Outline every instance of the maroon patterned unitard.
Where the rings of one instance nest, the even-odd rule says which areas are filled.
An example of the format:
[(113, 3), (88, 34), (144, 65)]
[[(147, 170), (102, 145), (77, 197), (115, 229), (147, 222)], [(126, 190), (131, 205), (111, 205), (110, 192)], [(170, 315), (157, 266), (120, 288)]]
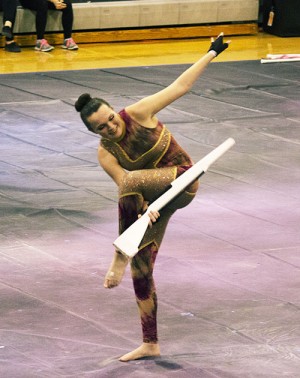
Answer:
[[(173, 180), (189, 168), (192, 164), (190, 157), (178, 144), (165, 126), (158, 121), (156, 128), (146, 128), (133, 121), (124, 109), (118, 113), (125, 122), (126, 128), (125, 136), (116, 143), (102, 137), (100, 145), (116, 157), (121, 166), (128, 171), (119, 187), (119, 230), (120, 234), (134, 222), (142, 212), (143, 202), (147, 201), (151, 202), (164, 192)], [(187, 188), (187, 190), (161, 210), (159, 221), (153, 224), (152, 228), (148, 228), (142, 241), (139, 251), (131, 260), (131, 271), (134, 289), (141, 319), (143, 335), (143, 342), (150, 343), (157, 343), (157, 324), (156, 320), (157, 310), (157, 299), (153, 275), (154, 263), (168, 222), (172, 214), (178, 209), (186, 206), (192, 201), (198, 188), (198, 180)]]

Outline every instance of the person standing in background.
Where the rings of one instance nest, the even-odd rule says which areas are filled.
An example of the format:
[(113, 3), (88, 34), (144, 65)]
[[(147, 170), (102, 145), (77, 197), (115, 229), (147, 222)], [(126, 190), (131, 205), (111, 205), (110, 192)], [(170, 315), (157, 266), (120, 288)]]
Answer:
[(0, 0), (0, 11), (3, 11), (3, 27), (1, 33), (6, 38), (5, 49), (6, 51), (11, 52), (21, 52), (21, 50), (17, 43), (14, 41), (13, 30), (14, 23), (15, 21), (17, 4), (17, 0)]
[(36, 26), (37, 40), (35, 50), (44, 52), (48, 52), (53, 51), (54, 47), (50, 45), (44, 37), (47, 21), (47, 15), (49, 9), (53, 10), (62, 11), (62, 23), (64, 35), (64, 40), (62, 48), (68, 50), (76, 50), (79, 48), (72, 38), (73, 16), (73, 9), (71, 0), (19, 0), (23, 7), (31, 10), (36, 11)]

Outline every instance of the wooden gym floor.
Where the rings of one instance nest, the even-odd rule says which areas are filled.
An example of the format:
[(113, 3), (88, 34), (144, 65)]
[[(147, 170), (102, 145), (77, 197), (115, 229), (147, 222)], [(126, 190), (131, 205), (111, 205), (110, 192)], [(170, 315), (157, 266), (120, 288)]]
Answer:
[[(77, 51), (65, 51), (61, 49), (59, 45), (51, 53), (45, 53), (37, 52), (31, 47), (23, 47), (21, 54), (16, 54), (5, 52), (4, 49), (0, 49), (0, 73), (40, 72), (49, 71), (71, 70), (105, 68), (155, 65), (178, 64), (187, 64), (193, 62), (207, 49), (209, 38), (199, 38), (197, 39), (184, 39), (137, 42), (107, 43), (79, 44), (80, 49)], [(300, 53), (300, 37), (296, 38), (282, 38), (262, 33), (256, 35), (246, 36), (237, 36), (229, 37), (232, 41), (230, 49), (215, 60), (218, 61), (256, 60), (264, 57), (269, 53)]]

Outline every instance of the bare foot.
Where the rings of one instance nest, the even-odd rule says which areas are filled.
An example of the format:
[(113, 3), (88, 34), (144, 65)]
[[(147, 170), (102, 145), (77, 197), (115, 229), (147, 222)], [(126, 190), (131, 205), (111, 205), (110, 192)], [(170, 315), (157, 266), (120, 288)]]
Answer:
[(160, 356), (160, 349), (159, 344), (155, 343), (143, 343), (141, 346), (131, 352), (128, 353), (119, 358), (119, 361), (125, 362), (133, 360), (135, 360), (146, 357), (151, 357)]
[(128, 263), (128, 258), (124, 255), (121, 253), (117, 251), (116, 250), (112, 261), (112, 262), (108, 271), (105, 277), (104, 283), (104, 287), (107, 288), (112, 288), (118, 286), (122, 279), (125, 271), (125, 269)]

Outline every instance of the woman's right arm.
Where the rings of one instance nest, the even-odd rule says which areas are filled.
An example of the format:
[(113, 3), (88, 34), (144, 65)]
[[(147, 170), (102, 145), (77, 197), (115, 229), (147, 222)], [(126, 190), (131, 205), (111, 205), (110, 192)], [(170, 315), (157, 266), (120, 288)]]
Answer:
[[(115, 182), (118, 187), (126, 174), (126, 172), (119, 164), (117, 160), (113, 155), (103, 148), (104, 147), (98, 146), (98, 159), (100, 164), (105, 171)], [(152, 224), (156, 222), (160, 215), (158, 211), (152, 211), (148, 213), (149, 217), (149, 226), (152, 227)], [(148, 202), (144, 200), (143, 212), (148, 208)], [(139, 217), (142, 215), (140, 213)]]
[(109, 152), (101, 146), (99, 146), (98, 149), (98, 160), (101, 166), (109, 176), (113, 179), (115, 183), (119, 186), (123, 178), (126, 174), (126, 172), (120, 165), (117, 159)]

